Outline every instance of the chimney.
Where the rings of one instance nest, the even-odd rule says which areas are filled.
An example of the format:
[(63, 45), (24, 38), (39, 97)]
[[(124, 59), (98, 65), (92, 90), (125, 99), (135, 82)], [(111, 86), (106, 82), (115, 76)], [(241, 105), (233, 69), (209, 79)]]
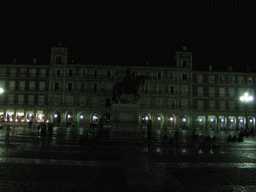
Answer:
[(209, 71), (212, 71), (212, 65), (209, 66)]
[(231, 72), (232, 72), (232, 66), (228, 66), (228, 71)]
[(33, 64), (36, 64), (36, 58), (33, 58)]
[(14, 58), (13, 60), (13, 64), (16, 64), (17, 62), (17, 58)]
[(183, 46), (182, 48), (184, 52), (185, 51), (187, 50), (187, 46)]

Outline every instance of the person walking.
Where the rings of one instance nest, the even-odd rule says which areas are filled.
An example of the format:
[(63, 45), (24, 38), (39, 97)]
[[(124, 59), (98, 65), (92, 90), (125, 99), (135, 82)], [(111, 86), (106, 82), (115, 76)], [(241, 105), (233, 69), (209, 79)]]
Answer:
[(10, 125), (7, 125), (6, 131), (5, 144), (9, 144), (10, 143), (9, 138), (10, 132), (11, 130)]
[(53, 128), (52, 123), (49, 123), (48, 125), (48, 129), (49, 135), (52, 135), (52, 130)]
[(38, 128), (37, 126), (38, 130), (38, 134), (39, 134), (40, 128), (40, 124), (38, 122)]

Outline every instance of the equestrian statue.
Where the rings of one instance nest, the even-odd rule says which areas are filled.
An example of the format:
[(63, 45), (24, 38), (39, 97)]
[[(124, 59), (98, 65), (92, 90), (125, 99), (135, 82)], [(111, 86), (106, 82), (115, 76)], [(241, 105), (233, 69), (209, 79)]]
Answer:
[(128, 69), (126, 73), (126, 77), (123, 80), (123, 82), (117, 82), (114, 86), (113, 91), (113, 95), (112, 99), (116, 104), (120, 102), (119, 101), (122, 103), (127, 103), (127, 99), (125, 98), (121, 99), (122, 94), (128, 95), (129, 94), (134, 94), (134, 98), (133, 102), (136, 103), (136, 102), (140, 97), (139, 93), (138, 95), (139, 88), (141, 84), (144, 85), (146, 79), (144, 75), (136, 76), (136, 78), (133, 72), (132, 76), (131, 78), (130, 70)]

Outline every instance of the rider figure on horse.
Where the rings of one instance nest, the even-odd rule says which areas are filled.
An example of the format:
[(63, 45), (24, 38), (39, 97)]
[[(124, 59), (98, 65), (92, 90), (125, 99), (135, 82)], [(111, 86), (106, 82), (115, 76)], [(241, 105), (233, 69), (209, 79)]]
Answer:
[(130, 73), (130, 69), (127, 69), (126, 74), (126, 76), (123, 80), (123, 82), (127, 82), (128, 83), (133, 80), (135, 76), (135, 72), (134, 71), (131, 75)]

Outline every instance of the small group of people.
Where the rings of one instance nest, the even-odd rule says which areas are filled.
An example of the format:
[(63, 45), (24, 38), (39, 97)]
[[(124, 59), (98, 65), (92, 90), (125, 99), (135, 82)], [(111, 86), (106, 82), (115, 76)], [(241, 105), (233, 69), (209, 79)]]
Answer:
[(53, 127), (53, 123), (48, 122), (47, 124), (44, 123), (38, 124), (38, 128), (37, 126), (38, 130), (38, 134), (39, 133), (41, 129), (41, 134), (45, 135), (46, 133), (46, 129), (48, 129), (49, 136), (50, 135), (52, 135)]
[(240, 132), (238, 136), (238, 138), (235, 134), (233, 137), (230, 135), (228, 136), (227, 141), (228, 142), (237, 142), (235, 141), (239, 142), (243, 142), (243, 134)]
[(199, 134), (196, 134), (196, 130), (195, 129), (192, 131), (192, 135), (191, 136), (194, 141), (195, 139), (195, 146), (198, 147), (209, 148), (218, 147), (218, 146), (215, 141), (216, 141), (216, 136), (213, 136), (211, 139), (210, 135), (206, 136), (200, 135), (199, 137)]
[(174, 137), (172, 134), (169, 140), (169, 144), (172, 145), (173, 145), (174, 140), (176, 143), (176, 145), (178, 145), (179, 131), (176, 131), (174, 135)]
[(70, 127), (75, 127), (75, 124), (73, 122), (69, 123), (71, 122), (67, 122), (67, 127), (72, 126)]

